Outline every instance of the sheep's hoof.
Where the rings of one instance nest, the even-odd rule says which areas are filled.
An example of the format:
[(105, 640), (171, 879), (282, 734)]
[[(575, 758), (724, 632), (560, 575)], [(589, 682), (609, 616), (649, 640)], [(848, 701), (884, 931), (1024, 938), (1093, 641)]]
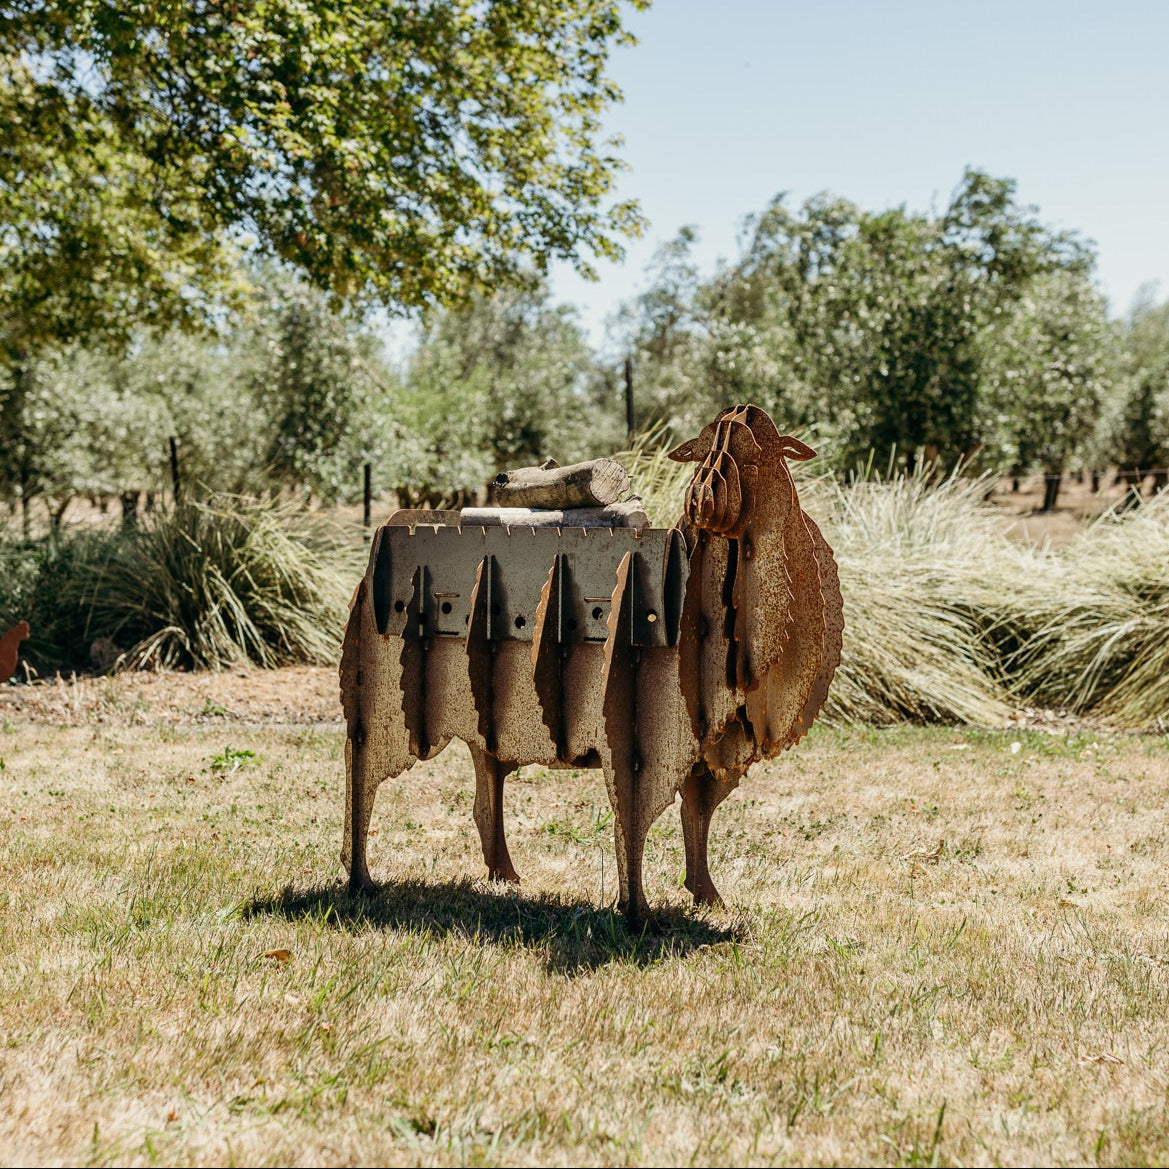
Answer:
[(701, 906), (720, 907), (724, 905), (723, 899), (710, 877), (706, 877), (697, 881), (693, 881), (688, 877), (685, 882), (685, 887), (692, 893), (695, 904)]

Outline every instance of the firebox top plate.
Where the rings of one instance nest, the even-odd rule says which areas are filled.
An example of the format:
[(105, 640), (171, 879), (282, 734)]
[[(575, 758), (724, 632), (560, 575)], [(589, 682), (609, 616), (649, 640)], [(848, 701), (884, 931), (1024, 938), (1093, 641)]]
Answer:
[[(494, 558), (490, 622), (491, 636), (498, 640), (532, 641), (540, 596), (556, 557), (561, 557), (563, 584), (558, 641), (606, 641), (608, 616), (618, 568), (627, 551), (634, 554), (634, 575), (632, 637), (636, 646), (674, 645), (688, 568), (684, 539), (676, 529), (487, 527), (420, 523), (412, 527), (389, 525), (377, 530), (373, 547), (375, 611), (380, 632), (403, 637), (409, 611), (418, 612), (419, 634), (425, 637), (466, 637), (477, 571), (487, 557)], [(416, 607), (411, 604), (416, 586), (422, 594)]]

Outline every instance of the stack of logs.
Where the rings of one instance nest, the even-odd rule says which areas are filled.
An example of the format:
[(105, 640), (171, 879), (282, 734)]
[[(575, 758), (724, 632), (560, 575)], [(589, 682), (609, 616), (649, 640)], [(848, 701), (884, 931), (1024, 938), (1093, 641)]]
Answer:
[(616, 527), (647, 528), (649, 521), (639, 497), (623, 498), (629, 492), (629, 476), (624, 467), (613, 458), (601, 458), (562, 467), (552, 458), (541, 465), (500, 473), (492, 483), (497, 507), (464, 508), (460, 514), (461, 524), (481, 526), (569, 527)]

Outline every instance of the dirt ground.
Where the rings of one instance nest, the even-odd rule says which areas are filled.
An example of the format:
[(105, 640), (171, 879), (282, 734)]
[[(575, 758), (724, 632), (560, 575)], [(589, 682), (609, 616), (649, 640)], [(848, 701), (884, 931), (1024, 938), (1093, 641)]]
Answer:
[(78, 726), (95, 722), (122, 725), (214, 726), (236, 724), (279, 728), (287, 726), (342, 726), (338, 679), (335, 667), (293, 667), (276, 670), (240, 667), (224, 673), (163, 671), (158, 673), (132, 671), (105, 677), (68, 675), (0, 687), (0, 721), (33, 723), (45, 726)]
[[(999, 479), (988, 502), (1010, 522), (1012, 536), (1038, 544), (1048, 542), (1057, 546), (1069, 542), (1101, 514), (1117, 506), (1124, 498), (1127, 487), (1114, 482), (1116, 473), (1110, 471), (1100, 476), (1098, 490), (1093, 493), (1090, 475), (1085, 475), (1081, 483), (1073, 475), (1065, 475), (1055, 508), (1047, 513), (1041, 510), (1044, 497), (1044, 478), (1041, 474), (1020, 478), (1018, 492), (1012, 490), (1013, 482), (1008, 476)], [(1148, 484), (1144, 488), (1144, 496), (1148, 497)]]

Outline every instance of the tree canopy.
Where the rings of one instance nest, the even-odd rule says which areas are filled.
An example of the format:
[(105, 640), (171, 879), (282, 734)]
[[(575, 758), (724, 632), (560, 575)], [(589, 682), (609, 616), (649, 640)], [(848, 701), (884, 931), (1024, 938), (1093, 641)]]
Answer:
[[(1075, 421), (1064, 427), (1058, 449), (1025, 451), (1027, 462), (1058, 462), (1093, 423), (1103, 391), (1105, 357), (1086, 356), (1094, 344), (1107, 349), (1102, 300), (1090, 289), (1091, 249), (1072, 235), (1051, 230), (1016, 199), (1014, 182), (969, 169), (942, 214), (914, 213), (903, 207), (873, 212), (824, 193), (793, 209), (782, 194), (749, 223), (742, 255), (708, 281), (700, 281), (688, 255), (693, 233), (684, 233), (660, 255), (653, 284), (627, 314), (627, 333), (639, 359), (642, 383), (660, 417), (690, 427), (699, 415), (736, 400), (754, 400), (774, 410), (790, 427), (820, 426), (844, 463), (895, 452), (912, 464), (918, 450), (947, 464), (980, 451), (994, 462), (1017, 462), (1018, 432), (1007, 433), (998, 414), (1019, 420), (1024, 402), (1007, 400), (1013, 387), (1026, 387), (1033, 416), (1041, 398), (1057, 417), (1074, 405)], [(1043, 353), (1029, 346), (1042, 339)]]
[(560, 258), (588, 272), (589, 256), (619, 254), (621, 237), (640, 226), (635, 206), (608, 202), (620, 161), (600, 130), (600, 116), (620, 94), (604, 73), (610, 48), (625, 41), (620, 0), (239, 0), (4, 0), (0, 8), (0, 305), (8, 360), (48, 343), (126, 335), (135, 325), (205, 317), (237, 291), (234, 252), (254, 248), (287, 262), (336, 298), (401, 307), (448, 303), (544, 269)]
[(1150, 289), (1146, 288), (1122, 327), (1124, 383), (1112, 448), (1108, 452), (1124, 470), (1136, 476), (1142, 470), (1157, 470), (1163, 476), (1169, 464), (1169, 301), (1158, 305), (1152, 298)]

